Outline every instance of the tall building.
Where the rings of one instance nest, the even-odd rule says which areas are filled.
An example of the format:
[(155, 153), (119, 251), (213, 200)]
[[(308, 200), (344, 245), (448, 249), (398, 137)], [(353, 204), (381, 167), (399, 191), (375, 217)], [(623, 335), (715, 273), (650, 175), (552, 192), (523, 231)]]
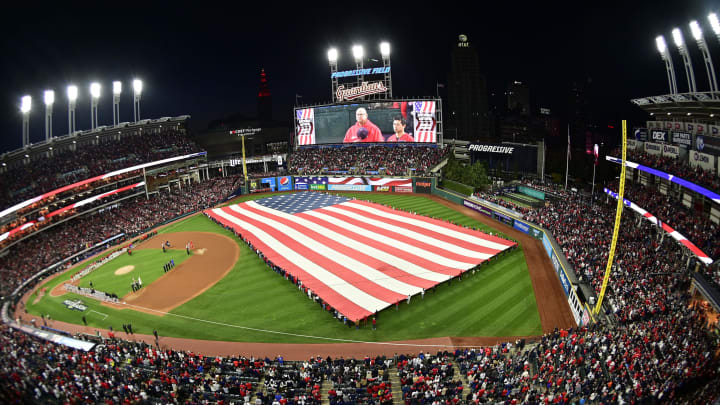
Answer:
[(261, 69), (260, 78), (260, 83), (258, 92), (257, 107), (257, 114), (259, 122), (267, 122), (272, 121), (272, 98), (267, 77), (263, 69)]
[[(488, 105), (487, 82), (486, 77), (480, 72), (479, 59), (477, 52), (471, 45), (466, 35), (459, 35), (457, 44), (452, 50), (452, 66), (448, 81), (449, 115), (449, 128), (456, 128), (458, 139), (473, 141), (478, 140), (490, 140), (492, 135), (490, 130), (491, 126)], [(445, 136), (453, 137), (452, 131)]]
[(530, 101), (528, 85), (524, 83), (516, 80), (509, 83), (508, 84), (506, 92), (507, 98), (507, 108), (509, 113), (521, 115), (525, 116), (530, 115)]

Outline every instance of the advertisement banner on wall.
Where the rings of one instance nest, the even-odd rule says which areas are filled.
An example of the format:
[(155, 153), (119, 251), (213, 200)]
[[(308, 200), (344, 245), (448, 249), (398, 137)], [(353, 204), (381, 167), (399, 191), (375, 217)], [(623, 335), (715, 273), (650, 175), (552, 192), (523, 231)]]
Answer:
[(631, 150), (633, 150), (637, 148), (639, 144), (641, 143), (633, 139), (627, 139), (627, 148)]
[(390, 192), (392, 188), (391, 186), (373, 186), (373, 190), (377, 192)]
[(463, 200), (463, 205), (474, 210), (483, 214), (489, 217), (492, 217), (492, 211), (489, 209), (485, 207), (468, 200), (464, 199), (466, 200)]
[(514, 228), (532, 236), (537, 239), (543, 239), (543, 232), (529, 224), (523, 222), (515, 219), (514, 224)]
[(293, 190), (292, 178), (289, 176), (281, 176), (277, 178), (278, 190), (279, 191), (286, 191)]
[(636, 141), (637, 140), (643, 142), (647, 140), (648, 136), (648, 129), (652, 129), (652, 127), (648, 127), (650, 128), (637, 128), (634, 133)]
[(663, 150), (662, 154), (663, 156), (670, 157), (675, 159), (679, 157), (680, 153), (680, 148), (679, 146), (663, 144)]
[(716, 137), (720, 137), (720, 126), (714, 125), (708, 125), (708, 134)]
[(550, 254), (550, 258), (553, 266), (558, 276), (566, 296), (568, 296), (570, 292), (570, 283), (565, 274), (561, 266), (558, 258), (554, 251), (551, 250)]
[(547, 235), (543, 234), (542, 242), (548, 256), (549, 257), (551, 256), (553, 249), (552, 250), (552, 245)]
[(260, 183), (265, 187), (262, 188), (266, 188), (269, 187), (272, 192), (276, 191), (277, 189), (276, 177), (269, 177), (268, 178), (264, 178), (260, 179)]
[(709, 153), (720, 154), (720, 138), (706, 135), (697, 135), (695, 140), (696, 142), (696, 150), (702, 152)]
[(696, 151), (691, 151), (689, 155), (689, 163), (692, 168), (699, 167), (705, 170), (713, 171), (715, 167), (715, 158), (714, 156)]
[(412, 193), (413, 189), (412, 190), (412, 186), (394, 186), (393, 188), (395, 193)]
[(328, 184), (328, 190), (331, 191), (372, 191), (372, 185), (340, 184)]
[(510, 217), (506, 215), (496, 211), (492, 211), (495, 217), (495, 219), (508, 225), (511, 226), (513, 225), (513, 219)]
[(665, 130), (651, 130), (650, 133), (650, 140), (653, 142), (668, 142), (669, 138), (669, 132)]
[(530, 230), (530, 227), (526, 224), (520, 221), (515, 220), (513, 226), (516, 229), (526, 234), (529, 234)]
[(418, 193), (424, 193), (429, 194), (431, 193), (432, 179), (433, 178), (429, 178), (421, 177), (415, 179), (415, 192)]
[(644, 145), (644, 152), (653, 155), (658, 155), (658, 156), (662, 154), (662, 145), (660, 144), (649, 142), (645, 142)]
[(687, 132), (682, 132), (674, 131), (672, 134), (672, 144), (679, 145), (686, 148), (690, 148), (692, 145), (692, 134)]
[[(294, 189), (297, 190), (319, 190), (317, 189), (326, 190), (327, 188), (328, 178), (319, 176), (294, 176)], [(324, 186), (320, 188), (317, 186)]]

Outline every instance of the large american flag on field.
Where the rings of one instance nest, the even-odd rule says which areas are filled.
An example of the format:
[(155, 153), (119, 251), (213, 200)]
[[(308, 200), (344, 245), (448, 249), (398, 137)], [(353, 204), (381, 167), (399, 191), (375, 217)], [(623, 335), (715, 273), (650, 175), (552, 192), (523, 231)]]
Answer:
[(310, 145), (315, 144), (315, 134), (314, 111), (311, 107), (306, 109), (300, 109), (296, 110), (296, 114), (298, 145)]
[(435, 116), (435, 101), (415, 101), (413, 104), (413, 113), (415, 117), (415, 123), (414, 134), (415, 142), (437, 142), (436, 130), (437, 122)]
[(308, 288), (328, 304), (352, 321), (357, 321), (398, 302), (456, 276), (514, 245), (513, 242), (426, 217), (392, 209), (378, 204), (318, 192), (301, 192), (293, 194), (285, 194), (225, 207), (206, 210), (207, 214), (223, 225), (236, 229), (272, 262), (300, 280)]

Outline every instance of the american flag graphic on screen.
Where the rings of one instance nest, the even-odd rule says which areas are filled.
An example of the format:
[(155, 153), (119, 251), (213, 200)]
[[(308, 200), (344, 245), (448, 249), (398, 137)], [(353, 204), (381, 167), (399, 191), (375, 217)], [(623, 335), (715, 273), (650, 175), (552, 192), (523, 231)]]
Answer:
[(417, 101), (413, 103), (413, 113), (415, 117), (415, 125), (414, 132), (415, 142), (437, 142), (436, 132), (435, 103), (434, 101)]
[(298, 145), (310, 145), (315, 144), (315, 132), (314, 113), (314, 109), (309, 108), (307, 109), (300, 109), (296, 110)]
[(224, 226), (232, 228), (244, 237), (270, 261), (298, 279), (325, 302), (352, 321), (357, 321), (462, 273), (515, 245), (510, 241), (443, 221), (397, 210), (377, 204), (325, 193), (303, 191), (292, 194), (286, 194), (205, 211), (204, 212)]

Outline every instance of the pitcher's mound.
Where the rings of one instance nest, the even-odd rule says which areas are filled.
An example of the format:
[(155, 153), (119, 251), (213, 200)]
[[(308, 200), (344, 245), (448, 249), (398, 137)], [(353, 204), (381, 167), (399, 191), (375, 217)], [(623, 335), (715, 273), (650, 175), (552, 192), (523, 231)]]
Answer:
[(124, 266), (118, 269), (113, 273), (116, 275), (121, 275), (126, 274), (134, 270), (135, 266), (131, 265), (127, 265), (129, 266)]
[(200, 255), (204, 255), (206, 253), (207, 249), (205, 248), (200, 248), (193, 250), (194, 253)]

